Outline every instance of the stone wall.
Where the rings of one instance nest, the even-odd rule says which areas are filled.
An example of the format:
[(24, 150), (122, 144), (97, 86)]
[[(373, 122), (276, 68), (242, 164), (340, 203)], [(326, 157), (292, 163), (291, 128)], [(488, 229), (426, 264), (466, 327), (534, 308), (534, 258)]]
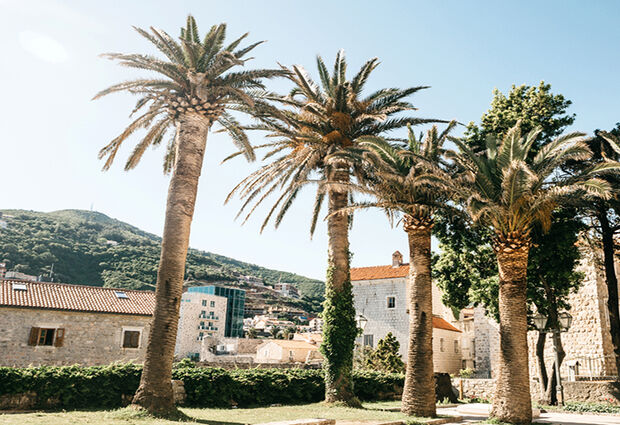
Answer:
[[(70, 365), (74, 364), (91, 365), (101, 365), (113, 362), (143, 362), (150, 328), (151, 316), (74, 312), (68, 311), (1, 307), (0, 312), (0, 366), (25, 367), (31, 365)], [(62, 346), (28, 346), (30, 332), (32, 327), (63, 329), (65, 333)], [(122, 348), (122, 337), (123, 329), (141, 331), (139, 348)]]
[[(620, 382), (616, 381), (576, 381), (572, 382), (563, 382), (565, 400), (570, 401), (591, 402), (596, 403), (603, 402), (620, 403)], [(451, 382), (458, 392), (462, 381), (463, 386), (463, 393), (465, 398), (479, 398), (489, 400), (493, 400), (495, 385), (495, 379), (468, 379), (454, 378)], [(530, 383), (530, 389), (533, 401), (538, 398), (538, 383), (532, 380)]]

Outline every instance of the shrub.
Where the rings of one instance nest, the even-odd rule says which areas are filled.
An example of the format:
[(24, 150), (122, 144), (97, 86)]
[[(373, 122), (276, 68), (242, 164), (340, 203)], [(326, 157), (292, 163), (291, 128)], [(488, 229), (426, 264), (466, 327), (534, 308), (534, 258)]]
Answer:
[(564, 407), (564, 411), (574, 412), (578, 412), (582, 413), (586, 412), (599, 413), (620, 413), (620, 406), (609, 403), (599, 403), (577, 402), (567, 402)]
[[(188, 361), (176, 363), (172, 378), (184, 381), (187, 406), (205, 407), (256, 406), (276, 403), (289, 404), (318, 402), (324, 399), (324, 373), (320, 370), (286, 369), (241, 369), (231, 370), (197, 367)], [(113, 364), (115, 365), (86, 367), (78, 366), (47, 366), (27, 368), (0, 367), (0, 395), (34, 392), (37, 396), (34, 408), (54, 408), (71, 409), (94, 408), (117, 408), (127, 403), (138, 388), (142, 366), (133, 364)], [(393, 397), (401, 392), (404, 380), (403, 374), (389, 374), (373, 371), (354, 371), (353, 378), (356, 395), (363, 400), (374, 400)]]

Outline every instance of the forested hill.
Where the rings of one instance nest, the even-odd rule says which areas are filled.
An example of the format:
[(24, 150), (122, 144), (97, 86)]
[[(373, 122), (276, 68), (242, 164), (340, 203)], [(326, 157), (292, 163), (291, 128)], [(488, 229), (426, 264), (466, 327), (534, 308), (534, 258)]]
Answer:
[[(64, 210), (47, 213), (19, 210), (0, 210), (4, 214), (0, 219), (0, 261), (6, 262), (8, 269), (35, 275), (49, 275), (50, 267), (54, 264), (54, 280), (59, 282), (139, 289), (152, 289), (155, 282), (160, 250), (161, 238), (98, 212), (75, 210)], [(305, 297), (312, 299), (322, 298), (323, 282), (291, 273), (268, 269), (212, 253), (190, 249), (187, 260), (187, 278), (195, 280), (237, 282), (240, 275), (250, 275), (262, 278), (268, 285), (279, 281), (295, 283)]]

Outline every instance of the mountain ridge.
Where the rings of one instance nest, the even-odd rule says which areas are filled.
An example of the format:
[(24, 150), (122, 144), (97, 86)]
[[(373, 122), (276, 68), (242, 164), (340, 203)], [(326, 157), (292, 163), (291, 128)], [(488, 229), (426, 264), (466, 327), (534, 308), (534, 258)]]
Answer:
[[(35, 275), (49, 275), (53, 263), (55, 280), (62, 282), (131, 289), (153, 289), (159, 261), (161, 237), (142, 230), (130, 224), (96, 211), (70, 209), (46, 212), (12, 209), (0, 209), (2, 224), (0, 228), (0, 261), (6, 262), (9, 269)], [(190, 248), (188, 252), (186, 279), (207, 282), (236, 283), (245, 275), (261, 278), (266, 284), (276, 284), (279, 280), (295, 284), (302, 294), (302, 302), (309, 311), (318, 311), (322, 300), (323, 282), (293, 273), (270, 269), (222, 255)]]

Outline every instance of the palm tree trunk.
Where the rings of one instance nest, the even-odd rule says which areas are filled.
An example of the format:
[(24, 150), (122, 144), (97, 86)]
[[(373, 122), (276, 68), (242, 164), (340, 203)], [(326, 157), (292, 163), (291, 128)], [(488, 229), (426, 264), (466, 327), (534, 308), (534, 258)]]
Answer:
[(618, 281), (615, 268), (615, 253), (614, 230), (611, 225), (607, 216), (607, 209), (603, 206), (601, 206), (597, 215), (601, 228), (603, 251), (605, 276), (608, 292), (608, 297), (607, 304), (610, 322), (610, 331), (615, 358), (616, 374), (620, 375), (620, 314), (618, 290)]
[(531, 424), (532, 414), (529, 375), (527, 335), (527, 314), (526, 301), (527, 267), (529, 247), (524, 245), (515, 249), (508, 248), (504, 246), (499, 247), (497, 254), (499, 274), (500, 349), (498, 374), (495, 393), (491, 415), (501, 421), (516, 424)]
[(186, 258), (199, 178), (201, 173), (206, 144), (206, 140), (210, 124), (208, 120), (198, 115), (186, 115), (181, 117), (178, 123), (178, 142), (175, 167), (169, 184), (165, 221), (155, 295), (156, 300), (155, 311), (149, 336), (144, 366), (139, 387), (133, 399), (133, 403), (155, 414), (168, 415), (176, 411), (171, 380), (173, 360)]
[[(328, 211), (330, 215), (328, 219), (328, 264), (324, 310), (323, 315), (324, 322), (322, 352), (325, 358), (324, 364), (326, 393), (325, 397), (326, 403), (343, 402), (352, 406), (362, 407), (353, 392), (352, 372), (353, 364), (353, 351), (357, 330), (350, 275), (350, 259), (348, 235), (349, 223), (349, 216), (345, 214), (331, 214), (348, 205), (348, 193), (344, 190), (336, 188), (328, 188)], [(346, 165), (329, 172), (328, 181), (343, 183), (349, 183), (349, 174)]]
[(409, 311), (409, 335), (407, 363), (401, 410), (404, 414), (426, 417), (436, 417), (436, 403), (432, 343), (432, 291), (431, 268), (431, 226), (411, 226), (406, 216), (404, 228), (408, 236), (410, 256), (408, 295)]

